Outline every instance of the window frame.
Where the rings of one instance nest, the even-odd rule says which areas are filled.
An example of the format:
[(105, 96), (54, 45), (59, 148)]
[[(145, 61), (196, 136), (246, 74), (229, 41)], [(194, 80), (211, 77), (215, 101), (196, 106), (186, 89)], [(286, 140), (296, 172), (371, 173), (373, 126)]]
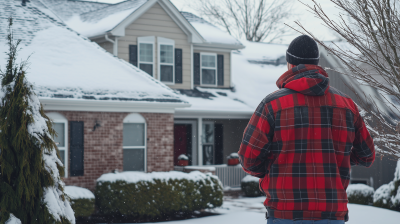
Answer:
[[(137, 53), (138, 57), (137, 58), (138, 66), (137, 66), (140, 70), (140, 64), (150, 64), (154, 67), (152, 67), (152, 72), (151, 76), (154, 77), (155, 69), (155, 37), (153, 36), (147, 36), (145, 37), (138, 37), (137, 40)], [(153, 55), (152, 62), (141, 62), (140, 48), (140, 44), (152, 44), (152, 51)]]
[(144, 171), (134, 171), (137, 172), (147, 172), (147, 123), (146, 121), (140, 114), (136, 113), (131, 113), (124, 118), (123, 123), (124, 124), (144, 124), (144, 146), (124, 146), (122, 141), (123, 150), (128, 149), (144, 149)]
[(46, 115), (50, 118), (53, 123), (63, 123), (64, 125), (64, 147), (60, 147), (57, 145), (58, 150), (64, 150), (64, 174), (65, 174), (63, 178), (67, 178), (68, 176), (69, 154), (69, 147), (68, 142), (69, 144), (68, 133), (68, 121), (62, 114), (54, 112), (46, 113)]
[[(173, 68), (172, 73), (173, 75), (172, 82), (166, 82), (162, 81), (164, 84), (169, 85), (175, 85), (175, 42), (174, 40), (161, 37), (157, 37), (158, 56), (158, 80), (161, 81), (161, 65), (172, 65)], [(172, 46), (173, 48), (172, 53), (173, 53), (172, 57), (173, 61), (172, 63), (162, 63), (161, 60), (161, 45), (165, 45)]]
[[(213, 53), (201, 52), (200, 55), (200, 85), (203, 86), (215, 87), (218, 86), (218, 66), (217, 53)], [(203, 68), (208, 69), (214, 69), (215, 71), (215, 84), (203, 84), (203, 74), (202, 72)], [(214, 56), (215, 58), (215, 68), (207, 67), (203, 67), (202, 62), (202, 57), (203, 55), (207, 55)]]

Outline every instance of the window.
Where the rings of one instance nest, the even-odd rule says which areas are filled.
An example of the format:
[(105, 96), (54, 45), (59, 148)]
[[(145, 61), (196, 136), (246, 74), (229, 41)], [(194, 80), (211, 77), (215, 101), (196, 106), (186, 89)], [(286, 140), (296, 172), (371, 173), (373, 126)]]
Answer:
[(146, 171), (146, 124), (145, 119), (140, 115), (135, 113), (129, 115), (124, 119), (123, 124), (123, 167), (124, 171)]
[(154, 44), (155, 38), (152, 36), (148, 37), (138, 37), (138, 51), (139, 59), (138, 61), (139, 65), (138, 67), (150, 75), (153, 76), (154, 70)]
[(174, 79), (175, 81), (174, 74), (175, 74), (174, 67), (174, 57), (175, 59), (174, 52), (174, 44), (175, 44), (174, 40), (169, 39), (160, 37), (158, 37), (157, 42), (158, 40), (159, 58), (159, 77), (160, 81), (161, 81), (168, 84), (174, 84)]
[(201, 63), (200, 61), (201, 67), (201, 85), (209, 85), (216, 86), (217, 84), (217, 56), (216, 54), (208, 53), (201, 53)]
[(58, 113), (47, 113), (49, 114), (45, 114), (53, 121), (53, 129), (55, 130), (56, 134), (55, 138), (54, 140), (58, 147), (61, 159), (61, 161), (64, 165), (65, 171), (65, 177), (67, 177), (68, 165), (68, 140), (67, 142), (68, 136), (68, 120), (62, 115)]

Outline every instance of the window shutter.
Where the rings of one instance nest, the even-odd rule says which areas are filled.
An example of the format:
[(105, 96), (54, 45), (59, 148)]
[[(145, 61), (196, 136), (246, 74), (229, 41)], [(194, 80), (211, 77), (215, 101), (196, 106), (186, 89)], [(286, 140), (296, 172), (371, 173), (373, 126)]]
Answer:
[(71, 176), (83, 176), (84, 172), (84, 122), (72, 121), (70, 123), (70, 149), (71, 153), (70, 160), (70, 170)]
[(193, 80), (195, 85), (200, 85), (200, 53), (194, 53), (193, 69), (194, 75), (194, 80)]
[(218, 86), (223, 86), (224, 84), (224, 55), (217, 55), (217, 72), (218, 78), (217, 76)]
[(182, 49), (175, 49), (175, 83), (181, 83), (183, 82), (182, 78)]
[(137, 67), (138, 65), (137, 49), (137, 45), (129, 45), (129, 62), (135, 66)]

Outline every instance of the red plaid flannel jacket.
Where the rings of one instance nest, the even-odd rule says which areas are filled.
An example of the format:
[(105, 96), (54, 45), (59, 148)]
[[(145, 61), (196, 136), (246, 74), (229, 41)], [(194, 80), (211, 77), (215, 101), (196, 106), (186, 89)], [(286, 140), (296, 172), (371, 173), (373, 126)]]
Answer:
[(373, 141), (354, 102), (347, 96), (329, 85), (329, 79), (327, 74), (321, 67), (314, 65), (300, 65), (283, 74), (277, 81), (279, 90), (267, 96), (260, 104), (254, 113), (245, 130), (239, 152), (240, 161), (244, 170), (249, 174), (260, 178), (260, 188), (267, 196), (264, 204), (267, 208), (269, 217), (297, 220), (318, 220), (323, 219), (348, 220), (347, 198), (346, 191), (350, 178), (350, 169), (351, 165), (371, 166), (375, 158), (375, 153)]

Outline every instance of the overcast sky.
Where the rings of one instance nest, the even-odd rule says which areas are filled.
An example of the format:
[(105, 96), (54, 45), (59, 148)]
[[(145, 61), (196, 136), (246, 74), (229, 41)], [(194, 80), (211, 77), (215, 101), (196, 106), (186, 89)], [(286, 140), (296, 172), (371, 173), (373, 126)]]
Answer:
[[(323, 40), (331, 40), (335, 39), (334, 33), (320, 23), (322, 22), (317, 19), (310, 13), (306, 7), (297, 0), (293, 0), (294, 7), (294, 14), (293, 18), (289, 18), (286, 22), (290, 25), (298, 28), (294, 23), (295, 20), (299, 20), (303, 24), (305, 28), (312, 32), (314, 35)], [(323, 8), (327, 14), (335, 18), (336, 18), (339, 12), (339, 10), (335, 8), (334, 4), (327, 0), (317, 0), (323, 7)], [(186, 11), (198, 15), (198, 13), (187, 4), (188, 0), (170, 0), (180, 11)], [(282, 43), (290, 43), (292, 39), (299, 35), (298, 33), (295, 33), (291, 36), (289, 36), (282, 39)], [(86, 0), (89, 1), (94, 1), (112, 3), (117, 3), (125, 0)], [(311, 0), (302, 0), (302, 2), (309, 4), (313, 4)], [(195, 0), (189, 0), (192, 1), (197, 1)], [(281, 25), (284, 26), (284, 24)]]

